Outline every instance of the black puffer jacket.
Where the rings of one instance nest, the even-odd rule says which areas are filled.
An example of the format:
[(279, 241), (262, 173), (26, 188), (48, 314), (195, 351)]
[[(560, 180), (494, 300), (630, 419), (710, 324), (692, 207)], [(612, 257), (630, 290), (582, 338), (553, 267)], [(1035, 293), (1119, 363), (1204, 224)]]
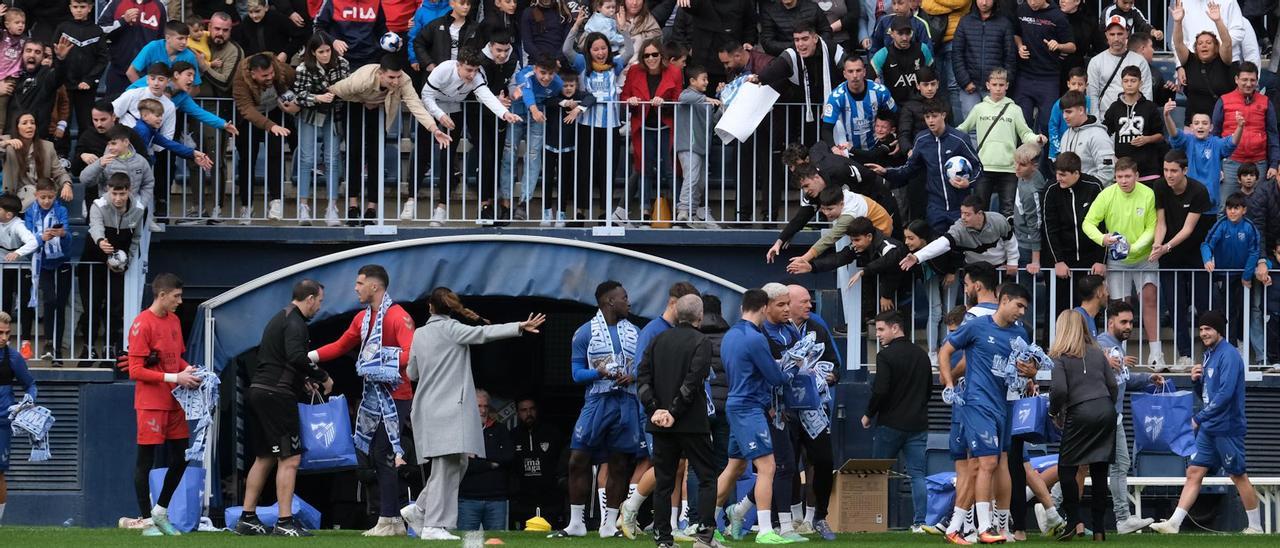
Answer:
[(714, 376), (708, 380), (710, 387), (711, 399), (718, 415), (724, 413), (729, 388), (728, 381), (721, 355), (721, 343), (724, 335), (730, 327), (721, 315), (715, 314), (705, 314), (699, 329), (707, 338), (711, 345), (712, 356), (711, 367)]
[(962, 90), (972, 82), (979, 90), (985, 89), (984, 85), (987, 75), (994, 67), (1005, 67), (1009, 72), (1008, 82), (1015, 82), (1016, 52), (1014, 40), (1015, 29), (1011, 20), (994, 14), (984, 21), (977, 10), (971, 10), (959, 23), (952, 42), (955, 75), (957, 83)]
[(748, 43), (756, 43), (758, 39), (756, 6), (753, 0), (693, 0), (689, 8), (678, 10), (671, 39), (690, 50), (691, 64), (704, 67), (712, 75), (724, 75), (724, 67), (718, 58), (718, 41), (727, 36)]
[(794, 45), (792, 36), (793, 30), (803, 22), (812, 24), (822, 38), (834, 47), (831, 37), (830, 25), (821, 9), (812, 1), (800, 0), (790, 9), (783, 7), (779, 0), (772, 0), (766, 3), (762, 1), (760, 9), (760, 43), (766, 53), (776, 56)]
[[(422, 70), (426, 71), (428, 66), (435, 65), (454, 58), (451, 54), (452, 40), (450, 29), (453, 23), (451, 12), (432, 21), (424, 28), (418, 32), (412, 44), (416, 58)], [(465, 45), (471, 43), (479, 27), (473, 18), (468, 17), (459, 31), (458, 38), (459, 49)]]

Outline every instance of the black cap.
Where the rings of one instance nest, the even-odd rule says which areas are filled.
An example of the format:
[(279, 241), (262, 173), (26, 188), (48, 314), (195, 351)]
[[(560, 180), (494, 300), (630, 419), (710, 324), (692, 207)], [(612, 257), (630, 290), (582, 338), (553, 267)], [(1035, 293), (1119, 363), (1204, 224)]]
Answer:
[(893, 31), (914, 30), (909, 17), (898, 15), (894, 15), (890, 22), (890, 30)]
[(1197, 321), (1197, 327), (1206, 326), (1215, 330), (1221, 335), (1225, 335), (1226, 319), (1222, 312), (1215, 310), (1209, 310), (1201, 313)]

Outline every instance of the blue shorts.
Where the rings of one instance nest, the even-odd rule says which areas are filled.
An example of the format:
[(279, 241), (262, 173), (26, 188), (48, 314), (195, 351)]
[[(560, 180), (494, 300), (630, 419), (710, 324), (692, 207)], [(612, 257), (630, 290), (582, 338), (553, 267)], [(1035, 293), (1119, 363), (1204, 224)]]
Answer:
[(971, 458), (990, 456), (998, 456), (1003, 450), (1003, 444), (1004, 424), (1003, 415), (995, 416), (972, 407), (966, 407), (961, 426), (962, 439)]
[(12, 434), (10, 421), (6, 418), (0, 416), (0, 473), (6, 472), (9, 468), (10, 462), (10, 447)]
[(1196, 445), (1195, 450), (1190, 459), (1190, 465), (1208, 468), (1212, 472), (1221, 467), (1229, 476), (1238, 476), (1246, 473), (1245, 443), (1242, 436), (1229, 436), (1209, 434), (1199, 430), (1196, 435)]
[(642, 434), (638, 406), (633, 395), (623, 393), (589, 396), (586, 400), (574, 428), (570, 446), (572, 450), (596, 453), (602, 452), (635, 455), (642, 449)]
[(949, 434), (949, 455), (953, 461), (963, 461), (968, 459), (968, 453), (966, 445), (963, 438), (963, 429), (959, 422), (952, 422)]
[(748, 460), (753, 460), (773, 453), (773, 446), (768, 418), (764, 409), (760, 408), (727, 408), (726, 416), (730, 429), (728, 445), (728, 454), (730, 458)]

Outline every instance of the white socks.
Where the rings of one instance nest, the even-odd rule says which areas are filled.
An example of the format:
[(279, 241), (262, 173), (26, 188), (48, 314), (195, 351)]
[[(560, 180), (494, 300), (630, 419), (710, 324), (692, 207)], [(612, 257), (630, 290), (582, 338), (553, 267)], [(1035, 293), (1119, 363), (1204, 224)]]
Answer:
[(0, 521), (4, 520), (3, 519), (6, 503), (0, 503)]
[(679, 514), (673, 509), (670, 517), (671, 531), (680, 531), (679, 522)]
[(791, 505), (791, 514), (798, 520), (802, 520), (805, 515), (805, 508), (803, 503)]
[(757, 518), (758, 534), (762, 535), (773, 531), (771, 511), (769, 510), (757, 510)]
[(566, 532), (580, 536), (586, 534), (585, 517), (585, 505), (570, 505), (570, 521), (566, 528)]
[(1181, 524), (1187, 515), (1187, 511), (1179, 507), (1175, 509), (1173, 515), (1169, 518), (1169, 522), (1173, 524), (1175, 527), (1180, 529)]
[(630, 483), (628, 489), (628, 497), (632, 495), (633, 494), (637, 493), (638, 489), (638, 484), (634, 483)]
[(953, 514), (946, 530), (946, 534), (961, 532), (967, 516), (967, 510), (960, 507), (953, 507)]
[(748, 512), (755, 506), (749, 497), (745, 497), (737, 503), (737, 513), (740, 515), (744, 515)]
[(805, 507), (805, 514), (804, 521), (807, 523), (812, 524), (815, 522), (816, 514), (816, 507), (810, 506)]
[(677, 523), (680, 521), (688, 521), (688, 513), (689, 507), (687, 499), (681, 499), (680, 511), (676, 518)]
[[(1251, 510), (1245, 510), (1248, 518), (1249, 527), (1256, 530), (1261, 531), (1263, 530), (1261, 520), (1260, 507), (1256, 507)], [(2, 516), (3, 510), (3, 505), (0, 505), (0, 516)]]
[(154, 517), (159, 516), (163, 516), (167, 518), (167, 508), (157, 505), (152, 508), (151, 512), (151, 516)]
[(779, 515), (780, 534), (785, 534), (794, 530), (792, 518), (792, 513), (788, 512), (780, 512)]
[(978, 528), (979, 532), (985, 532), (992, 528), (992, 510), (990, 502), (977, 502), (975, 505), (977, 514)]
[(1065, 521), (1063, 517), (1057, 511), (1056, 507), (1051, 507), (1046, 510), (1046, 517), (1047, 521), (1050, 526), (1054, 526)]
[(632, 491), (626, 500), (623, 504), (626, 510), (633, 512), (637, 512), (647, 498), (647, 497), (638, 493), (639, 492)]
[(599, 527), (599, 531), (601, 538), (610, 538), (617, 530), (617, 525), (619, 510), (615, 508), (606, 508), (603, 514), (603, 517)]
[(1158, 363), (1165, 363), (1165, 356), (1162, 349), (1161, 341), (1157, 340), (1155, 341), (1148, 341), (1149, 351), (1149, 355), (1158, 361)]
[(606, 489), (602, 487), (597, 489), (597, 498), (599, 509), (599, 515), (604, 515), (606, 507), (607, 501)]

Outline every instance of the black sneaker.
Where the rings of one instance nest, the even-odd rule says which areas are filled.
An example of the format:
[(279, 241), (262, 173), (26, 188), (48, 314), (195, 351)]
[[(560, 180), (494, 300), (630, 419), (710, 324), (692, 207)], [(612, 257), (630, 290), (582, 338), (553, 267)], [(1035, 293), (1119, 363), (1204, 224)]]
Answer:
[(364, 226), (370, 226), (376, 224), (378, 214), (375, 208), (370, 207), (364, 210), (364, 219), (361, 224)]
[(304, 537), (310, 537), (314, 535), (294, 519), (280, 519), (271, 532), (271, 536)]
[(269, 531), (256, 515), (250, 515), (246, 516), (242, 515), (239, 521), (236, 525), (234, 532), (238, 535), (245, 536), (257, 536), (269, 534)]
[(355, 206), (350, 206), (347, 210), (347, 219), (346, 224), (351, 227), (360, 226), (360, 217), (361, 217), (359, 208)]

